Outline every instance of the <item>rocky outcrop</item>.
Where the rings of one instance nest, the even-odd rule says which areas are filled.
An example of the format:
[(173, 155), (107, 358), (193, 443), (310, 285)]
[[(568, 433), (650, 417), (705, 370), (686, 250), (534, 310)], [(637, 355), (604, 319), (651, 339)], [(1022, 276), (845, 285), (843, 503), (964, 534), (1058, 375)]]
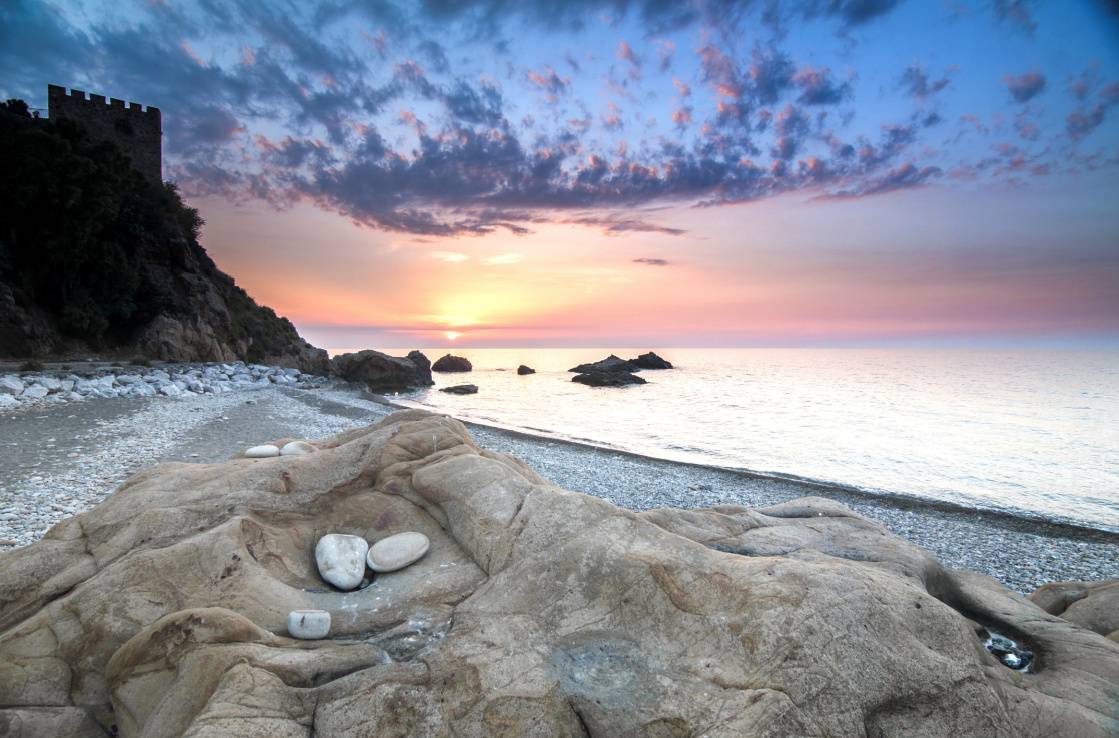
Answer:
[(530, 375), (536, 373), (534, 369), (523, 364), (518, 366), (517, 370), (517, 374), (521, 376)]
[(673, 369), (672, 364), (653, 352), (648, 352), (630, 360), (629, 363), (641, 369), (656, 370)]
[[(811, 497), (764, 509), (656, 510), (638, 514), (551, 485), (517, 459), (478, 448), (458, 421), (410, 410), (317, 444), (314, 454), (212, 464), (165, 464), (139, 473), (93, 510), (56, 525), (42, 541), (0, 556), (0, 733), (20, 735), (221, 736), (229, 735), (650, 736), (1109, 736), (1119, 731), (1119, 644), (1048, 613), (984, 576), (942, 568), (930, 555), (834, 502)], [(423, 534), (431, 543), (423, 558), (358, 590), (340, 593), (321, 580), (315, 564), (315, 542), (327, 533), (350, 534), (375, 543), (407, 530)], [(983, 647), (992, 632), (1003, 635), (1036, 655), (1025, 673), (1008, 668)], [(322, 641), (289, 638), (289, 619), (295, 610), (329, 613), (329, 633)]]
[(592, 363), (587, 363), (579, 365), (568, 370), (569, 372), (580, 373), (580, 374), (598, 372), (618, 372), (633, 373), (640, 370), (637, 366), (612, 354), (605, 359)]
[(1098, 582), (1084, 582), (1080, 581), (1045, 584), (1030, 595), (1030, 600), (1047, 612), (1105, 636), (1119, 643), (1119, 580)]
[(624, 387), (624, 386), (645, 384), (646, 380), (634, 374), (621, 371), (592, 371), (576, 375), (571, 381), (595, 387)]
[(397, 391), (433, 385), (429, 362), (423, 354), (417, 351), (410, 352), (407, 357), (395, 357), (373, 350), (364, 350), (359, 352), (337, 355), (332, 360), (334, 373), (348, 381), (364, 384), (373, 392)]
[(432, 371), (452, 373), (455, 372), (468, 372), (472, 371), (472, 365), (470, 361), (464, 357), (456, 356), (450, 354), (446, 354), (437, 360), (432, 366)]

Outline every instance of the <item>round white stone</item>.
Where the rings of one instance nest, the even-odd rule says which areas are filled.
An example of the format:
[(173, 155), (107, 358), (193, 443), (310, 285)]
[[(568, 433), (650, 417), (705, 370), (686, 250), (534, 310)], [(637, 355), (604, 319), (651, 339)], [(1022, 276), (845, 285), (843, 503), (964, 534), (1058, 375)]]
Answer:
[(284, 456), (297, 455), (302, 455), (312, 453), (316, 450), (314, 446), (304, 441), (293, 441), (284, 445), (280, 451), (280, 455)]
[(366, 562), (373, 571), (382, 573), (395, 571), (403, 568), (417, 561), (429, 550), (430, 542), (427, 536), (418, 532), (406, 532), (393, 535), (376, 542), (369, 550)]
[(274, 457), (280, 455), (280, 449), (276, 446), (272, 444), (265, 444), (248, 448), (243, 454), (248, 458), (261, 458)]
[(342, 590), (352, 590), (361, 583), (365, 572), (366, 558), (369, 548), (368, 543), (361, 537), (343, 534), (328, 534), (320, 539), (316, 545), (315, 557), (318, 570), (323, 579)]
[(298, 639), (312, 640), (324, 638), (328, 635), (331, 623), (331, 617), (329, 612), (322, 610), (294, 610), (288, 614), (288, 631), (291, 636)]

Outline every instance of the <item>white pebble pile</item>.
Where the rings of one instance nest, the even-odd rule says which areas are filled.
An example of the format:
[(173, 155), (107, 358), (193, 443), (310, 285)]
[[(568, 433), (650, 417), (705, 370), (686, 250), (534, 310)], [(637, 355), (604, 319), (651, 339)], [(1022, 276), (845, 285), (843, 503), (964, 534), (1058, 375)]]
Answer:
[(118, 371), (102, 370), (91, 372), (29, 372), (0, 375), (0, 411), (100, 398), (135, 397), (184, 397), (213, 394), (218, 395), (246, 389), (262, 389), (271, 387), (314, 388), (325, 386), (329, 378), (304, 373), (297, 369), (235, 362), (218, 364), (177, 364), (154, 368), (133, 366)]

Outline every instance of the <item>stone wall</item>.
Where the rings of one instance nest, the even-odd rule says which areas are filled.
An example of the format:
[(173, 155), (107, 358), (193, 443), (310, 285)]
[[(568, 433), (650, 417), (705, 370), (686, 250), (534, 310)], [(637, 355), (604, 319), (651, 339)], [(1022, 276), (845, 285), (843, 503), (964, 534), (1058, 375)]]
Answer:
[(161, 143), (162, 133), (160, 108), (149, 106), (145, 109), (140, 104), (112, 98), (107, 101), (103, 95), (91, 94), (87, 97), (85, 91), (73, 89), (67, 94), (66, 88), (56, 85), (48, 85), (48, 97), (49, 115), (51, 119), (69, 119), (82, 124), (95, 139), (114, 142), (130, 158), (134, 167), (148, 178), (158, 182), (162, 180)]

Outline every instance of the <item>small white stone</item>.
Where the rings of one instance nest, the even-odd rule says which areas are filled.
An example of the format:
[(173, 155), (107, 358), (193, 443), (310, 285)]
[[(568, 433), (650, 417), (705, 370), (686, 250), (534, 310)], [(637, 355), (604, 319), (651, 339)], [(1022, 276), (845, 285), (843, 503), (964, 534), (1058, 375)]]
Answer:
[(393, 535), (376, 542), (369, 550), (366, 562), (373, 571), (381, 573), (399, 570), (417, 561), (429, 550), (430, 542), (427, 536), (418, 532), (406, 532)]
[(261, 458), (274, 457), (280, 455), (280, 449), (276, 446), (272, 444), (264, 444), (248, 448), (244, 453), (245, 457), (250, 458)]
[(361, 583), (365, 572), (366, 558), (369, 548), (368, 544), (362, 537), (346, 534), (329, 534), (322, 537), (316, 544), (315, 553), (316, 564), (322, 578), (342, 590), (352, 590)]
[(296, 610), (290, 612), (288, 618), (288, 630), (291, 636), (298, 639), (312, 640), (324, 638), (328, 635), (331, 623), (331, 617), (329, 612), (321, 610)]
[(284, 445), (280, 451), (280, 455), (285, 456), (310, 454), (316, 450), (314, 446), (304, 441), (293, 441)]

